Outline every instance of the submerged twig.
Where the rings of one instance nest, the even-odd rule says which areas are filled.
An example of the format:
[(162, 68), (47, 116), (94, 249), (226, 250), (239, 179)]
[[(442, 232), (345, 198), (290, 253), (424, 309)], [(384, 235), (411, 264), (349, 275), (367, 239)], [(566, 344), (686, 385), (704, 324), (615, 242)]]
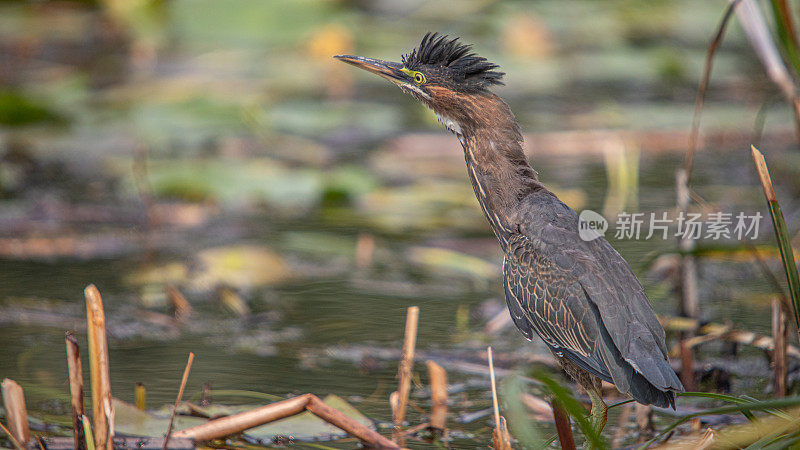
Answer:
[(182, 398), (194, 358), (194, 353), (190, 351), (182, 378), (179, 390), (170, 419), (167, 430), (162, 449), (166, 449), (172, 432), (175, 415)]

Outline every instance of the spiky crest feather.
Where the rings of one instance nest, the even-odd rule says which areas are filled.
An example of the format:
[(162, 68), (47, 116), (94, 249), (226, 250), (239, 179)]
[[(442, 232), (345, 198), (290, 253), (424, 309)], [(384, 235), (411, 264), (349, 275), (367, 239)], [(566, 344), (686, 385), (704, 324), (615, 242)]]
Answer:
[(469, 91), (485, 89), (492, 85), (502, 85), (503, 72), (495, 71), (499, 66), (490, 62), (486, 58), (477, 56), (472, 50), (470, 45), (461, 43), (458, 38), (449, 39), (447, 35), (429, 32), (423, 38), (420, 45), (402, 58), (403, 63), (408, 69), (415, 70), (422, 68), (434, 71), (441, 77), (450, 80), (454, 88)]

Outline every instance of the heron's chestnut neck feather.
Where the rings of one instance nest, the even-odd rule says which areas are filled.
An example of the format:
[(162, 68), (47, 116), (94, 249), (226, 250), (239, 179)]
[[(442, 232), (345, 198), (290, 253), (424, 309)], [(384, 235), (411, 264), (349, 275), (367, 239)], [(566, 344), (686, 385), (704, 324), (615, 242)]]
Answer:
[(498, 96), (488, 91), (483, 91), (455, 96), (449, 89), (431, 86), (429, 90), (431, 98), (426, 102), (448, 126), (458, 136), (464, 150), (468, 173), (477, 198), (495, 233), (503, 244), (515, 223), (515, 214), (520, 201), (533, 191), (542, 188), (535, 171), (528, 162), (522, 147), (523, 139), (517, 122), (507, 104)]

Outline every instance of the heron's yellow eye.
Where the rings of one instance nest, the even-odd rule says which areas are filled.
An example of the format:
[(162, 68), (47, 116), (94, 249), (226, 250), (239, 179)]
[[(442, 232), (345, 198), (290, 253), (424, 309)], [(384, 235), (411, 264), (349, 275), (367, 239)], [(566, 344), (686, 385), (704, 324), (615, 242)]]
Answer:
[(404, 67), (400, 69), (400, 70), (407, 75), (413, 79), (416, 84), (421, 85), (427, 82), (426, 78), (424, 74), (418, 71), (413, 71)]

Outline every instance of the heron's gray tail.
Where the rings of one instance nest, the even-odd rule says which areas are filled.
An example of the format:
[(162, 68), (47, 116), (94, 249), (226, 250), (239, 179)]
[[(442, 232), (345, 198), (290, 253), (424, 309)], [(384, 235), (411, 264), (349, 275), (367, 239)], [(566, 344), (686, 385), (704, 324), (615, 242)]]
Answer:
[[(661, 353), (655, 343), (642, 340), (634, 340), (634, 347), (630, 353), (636, 355), (635, 360), (626, 360), (617, 349), (605, 327), (601, 327), (601, 334), (606, 345), (600, 347), (603, 354), (603, 359), (614, 383), (621, 392), (630, 394), (638, 402), (644, 404), (650, 404), (661, 407), (670, 407), (675, 408), (675, 393), (685, 391), (682, 384), (665, 357), (661, 357)], [(644, 348), (637, 348), (644, 343)]]
[(630, 395), (638, 402), (644, 404), (651, 404), (660, 407), (670, 407), (675, 409), (675, 393), (684, 391), (679, 382), (680, 389), (674, 389), (670, 388), (666, 390), (662, 390), (655, 386), (640, 374), (632, 369), (633, 376), (630, 383)]

